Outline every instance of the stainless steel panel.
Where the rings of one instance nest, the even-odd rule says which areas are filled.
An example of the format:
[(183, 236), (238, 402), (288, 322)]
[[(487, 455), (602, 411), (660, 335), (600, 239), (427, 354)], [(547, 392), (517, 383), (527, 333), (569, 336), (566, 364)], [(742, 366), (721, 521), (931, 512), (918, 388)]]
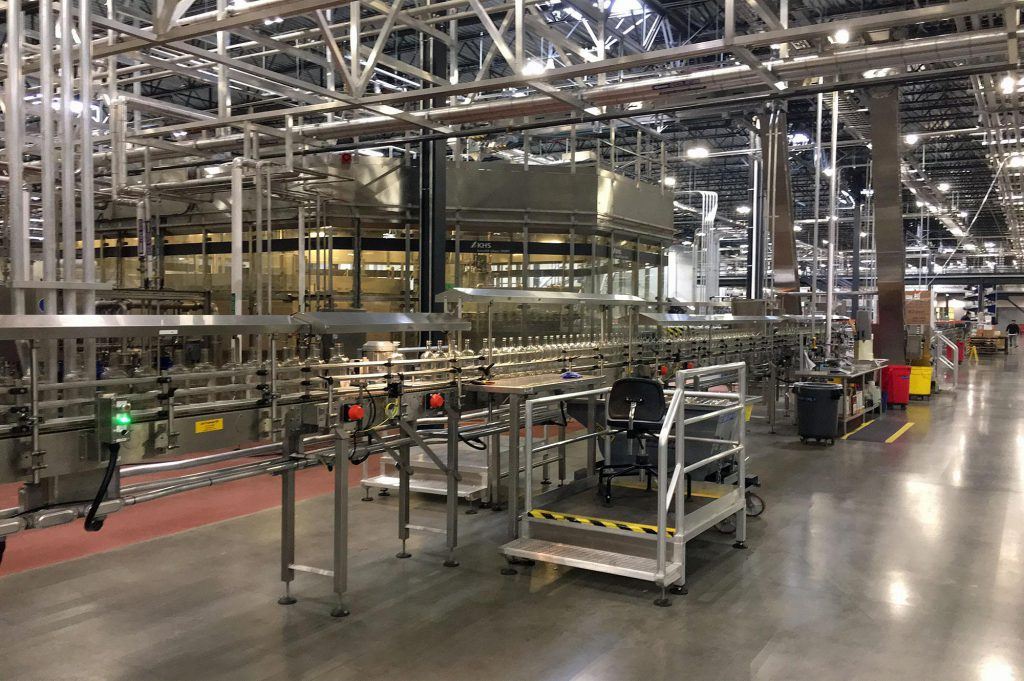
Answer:
[(471, 330), (471, 323), (467, 320), (462, 320), (454, 315), (441, 313), (397, 313), (349, 311), (337, 312), (312, 312), (293, 315), (292, 319), (298, 324), (307, 324), (313, 332), (328, 334), (438, 331)]
[(441, 302), (454, 302), (536, 304), (618, 306), (652, 304), (639, 296), (616, 294), (602, 294), (514, 289), (453, 288), (438, 295), (437, 300)]
[(641, 312), (639, 316), (640, 322), (654, 324), (660, 327), (671, 327), (701, 325), (725, 325), (756, 322), (769, 323), (779, 323), (783, 318), (776, 316), (744, 316), (728, 314), (694, 315), (671, 313), (653, 313)]
[(299, 326), (287, 315), (27, 315), (0, 315), (0, 340), (13, 340), (94, 338), (175, 335), (207, 336), (212, 335), (230, 335), (250, 333), (290, 333), (298, 330)]
[(580, 170), (573, 175), (568, 168), (550, 168), (534, 166), (524, 171), (521, 165), (487, 162), (483, 163), (465, 163), (448, 167), (447, 203), (453, 209), (473, 209), (501, 211), (528, 211), (542, 213), (546, 211), (593, 213), (597, 212), (597, 177), (595, 172)]
[(656, 236), (673, 237), (674, 193), (669, 191), (663, 192), (661, 187), (633, 180), (606, 170), (600, 170), (598, 174), (596, 209), (599, 216), (606, 219), (611, 219), (625, 224), (640, 223), (664, 229), (665, 233)]
[[(762, 134), (762, 148), (766, 156), (764, 165), (766, 194), (764, 202), (764, 217), (771, 231), (774, 287), (784, 292), (799, 290), (795, 233), (793, 229), (793, 199), (790, 176), (788, 129), (788, 117), (784, 110), (773, 112)], [(799, 300), (783, 298), (783, 303), (788, 313), (799, 313)]]

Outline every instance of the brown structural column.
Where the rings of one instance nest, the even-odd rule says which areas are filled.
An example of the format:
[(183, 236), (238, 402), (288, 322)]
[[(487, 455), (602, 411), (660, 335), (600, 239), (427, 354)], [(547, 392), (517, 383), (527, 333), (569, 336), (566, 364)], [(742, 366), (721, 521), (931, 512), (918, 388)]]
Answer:
[(888, 359), (891, 364), (906, 364), (906, 352), (904, 316), (905, 239), (903, 226), (901, 186), (901, 143), (899, 119), (899, 89), (894, 87), (878, 87), (867, 90), (869, 107), (872, 150), (872, 186), (874, 203), (878, 298), (878, 317), (874, 338), (874, 353), (876, 357)]
[[(763, 172), (764, 202), (764, 220), (772, 241), (773, 276), (775, 289), (780, 292), (795, 292), (800, 290), (793, 216), (793, 199), (788, 149), (788, 118), (785, 109), (777, 109), (768, 116), (767, 123), (761, 127), (764, 162)], [(799, 299), (794, 296), (784, 296), (783, 307), (787, 313), (800, 313)]]

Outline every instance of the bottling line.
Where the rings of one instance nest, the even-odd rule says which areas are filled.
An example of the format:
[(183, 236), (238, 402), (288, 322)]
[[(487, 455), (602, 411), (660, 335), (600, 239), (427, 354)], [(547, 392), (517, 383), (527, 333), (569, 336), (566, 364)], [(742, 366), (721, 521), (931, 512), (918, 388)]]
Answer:
[[(182, 492), (268, 473), (282, 480), (281, 604), (294, 603), (291, 586), (297, 572), (331, 577), (337, 601), (333, 615), (347, 615), (348, 470), (352, 465), (364, 465), (363, 488), (398, 494), (398, 558), (408, 557), (406, 543), (413, 530), (445, 535), (446, 565), (457, 566), (459, 498), (507, 512), (509, 541), (531, 539), (534, 508), (598, 488), (602, 473), (629, 445), (611, 434), (607, 399), (618, 378), (642, 377), (670, 389), (665, 436), (673, 429), (671, 455), (662, 447), (641, 479), (657, 479), (657, 583), (681, 586), (685, 575), (679, 547), (669, 565), (663, 560), (667, 543), (680, 543), (735, 513), (737, 541), (743, 543), (743, 438), (732, 431), (711, 437), (718, 448), (696, 469), (678, 454), (688, 436), (681, 436), (680, 406), (713, 395), (728, 413), (744, 407), (749, 386), (795, 364), (808, 331), (805, 318), (682, 315), (655, 311), (664, 306), (631, 296), (513, 290), (453, 289), (439, 296), (447, 309), (441, 313), (310, 312), (287, 315), (118, 315), (2, 316), (0, 344), (4, 354), (3, 420), (0, 424), (0, 482), (21, 482), (18, 506), (0, 510), (0, 547), (12, 533), (85, 520), (86, 531), (100, 531), (106, 518), (131, 506)], [(334, 551), (330, 570), (296, 562), (295, 472), (322, 465), (332, 470), (334, 483)], [(669, 542), (666, 496), (711, 462), (730, 473), (722, 499)], [(445, 496), (445, 528), (411, 523), (410, 496), (413, 491)], [(55, 341), (72, 361), (55, 382), (45, 378), (39, 346)], [(551, 330), (547, 335), (500, 336), (495, 329)], [(503, 550), (509, 561), (540, 558), (520, 548)], [(533, 427), (554, 428), (555, 436), (538, 447)], [(86, 374), (82, 360), (94, 351), (99, 359), (95, 376)], [(412, 334), (426, 343), (403, 348), (396, 339)], [(368, 475), (370, 456), (380, 454), (381, 474)], [(574, 470), (570, 453), (583, 451), (585, 463)], [(541, 468), (543, 493), (536, 493), (534, 471)], [(730, 393), (706, 392), (714, 385), (732, 386)]]

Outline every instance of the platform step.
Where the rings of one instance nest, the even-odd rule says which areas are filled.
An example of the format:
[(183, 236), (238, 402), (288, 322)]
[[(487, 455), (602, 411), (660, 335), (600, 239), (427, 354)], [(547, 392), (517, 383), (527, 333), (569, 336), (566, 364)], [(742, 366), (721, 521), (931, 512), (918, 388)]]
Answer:
[[(447, 481), (440, 479), (417, 479), (414, 475), (410, 480), (410, 492), (445, 496), (447, 492)], [(380, 488), (392, 490), (397, 490), (400, 485), (400, 479), (396, 476), (379, 475), (373, 477), (363, 478), (360, 485), (367, 488)], [(475, 500), (480, 498), (486, 490), (486, 485), (480, 485), (462, 483), (458, 484), (458, 497), (469, 500)]]
[[(531, 538), (520, 538), (506, 544), (500, 549), (505, 556), (567, 566), (655, 582), (658, 581), (656, 559)], [(666, 567), (665, 583), (672, 583), (678, 579), (681, 566), (677, 563), (668, 563)]]

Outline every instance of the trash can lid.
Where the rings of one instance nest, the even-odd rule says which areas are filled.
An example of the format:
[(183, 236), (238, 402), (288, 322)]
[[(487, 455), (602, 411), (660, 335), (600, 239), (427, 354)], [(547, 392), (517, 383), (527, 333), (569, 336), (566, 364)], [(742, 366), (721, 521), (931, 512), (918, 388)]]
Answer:
[(842, 384), (833, 383), (806, 381), (808, 382), (798, 382), (793, 385), (798, 389), (824, 391), (837, 391), (842, 390)]

